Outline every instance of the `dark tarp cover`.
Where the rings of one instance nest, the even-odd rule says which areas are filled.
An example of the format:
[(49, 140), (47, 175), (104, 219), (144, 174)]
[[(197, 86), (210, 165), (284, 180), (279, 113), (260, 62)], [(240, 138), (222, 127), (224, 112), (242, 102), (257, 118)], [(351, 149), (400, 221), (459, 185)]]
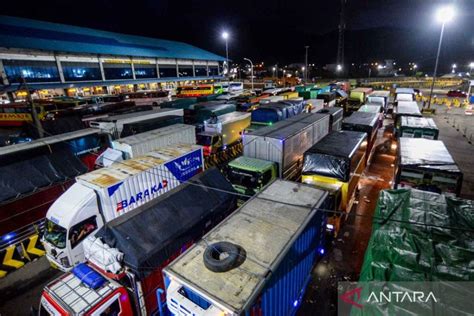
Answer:
[(330, 121), (331, 125), (338, 121), (338, 120), (342, 119), (343, 115), (343, 108), (335, 107), (328, 107), (330, 108), (325, 108), (318, 111), (317, 113), (331, 114), (330, 115)]
[(369, 139), (372, 139), (379, 123), (379, 116), (377, 113), (361, 112), (356, 111), (352, 113), (349, 117), (345, 118), (342, 123), (342, 129), (347, 130), (367, 133)]
[(29, 159), (19, 158), (19, 161), (6, 165), (0, 166), (0, 202), (4, 202), (18, 197), (21, 195), (31, 193), (41, 188), (70, 179), (87, 172), (87, 168), (69, 149), (56, 149), (52, 154), (40, 155)]
[(122, 132), (120, 135), (121, 138), (145, 132), (164, 127), (171, 125), (180, 123), (184, 123), (183, 116), (173, 115), (161, 116), (163, 117), (154, 118), (138, 122), (128, 124), (124, 124)]
[(256, 110), (252, 111), (252, 115), (251, 118), (252, 122), (270, 123), (274, 123), (297, 115), (303, 112), (304, 108), (304, 101), (296, 101), (286, 100), (284, 101), (274, 102), (260, 106)]
[[(235, 192), (232, 186), (215, 167), (193, 177), (189, 181), (198, 185), (184, 183), (171, 191), (164, 194), (153, 201), (138, 208), (108, 223), (98, 231), (96, 236), (100, 238), (112, 248), (116, 248), (124, 254), (124, 264), (141, 278), (145, 277), (181, 248), (184, 244), (200, 238), (205, 230), (210, 228), (236, 209), (236, 196), (228, 192)], [(203, 187), (204, 186), (217, 188), (226, 192), (218, 191)], [(214, 221), (210, 226), (209, 221)]]
[(366, 133), (349, 131), (339, 131), (335, 132), (331, 132), (312, 147), (304, 153), (304, 160), (302, 172), (303, 175), (320, 175), (338, 179), (345, 182), (350, 179), (351, 159), (355, 154), (367, 138)]
[(400, 137), (399, 162), (401, 168), (407, 166), (423, 169), (428, 169), (441, 170), (454, 173), (460, 173), (460, 170), (442, 141), (438, 140), (432, 140), (420, 138), (414, 138)]
[(183, 109), (188, 109), (194, 104), (198, 102), (196, 98), (180, 98), (182, 99), (178, 99), (171, 101), (160, 103), (160, 107), (163, 108)]
[[(425, 191), (401, 189), (381, 191), (375, 212), (371, 238), (367, 248), (359, 280), (361, 282), (383, 281), (400, 282), (435, 281), (474, 281), (474, 201), (459, 199)], [(397, 310), (387, 310), (393, 308), (393, 304), (377, 305), (378, 310), (373, 310), (374, 306), (364, 306), (364, 315), (396, 315), (407, 314)], [(363, 290), (359, 302), (366, 301), (370, 291)], [(457, 312), (451, 315), (464, 315), (473, 314), (471, 310), (466, 313)], [(438, 312), (442, 316), (441, 305), (437, 305)], [(357, 311), (353, 307), (351, 315), (358, 315)], [(450, 295), (456, 295), (453, 291)]]

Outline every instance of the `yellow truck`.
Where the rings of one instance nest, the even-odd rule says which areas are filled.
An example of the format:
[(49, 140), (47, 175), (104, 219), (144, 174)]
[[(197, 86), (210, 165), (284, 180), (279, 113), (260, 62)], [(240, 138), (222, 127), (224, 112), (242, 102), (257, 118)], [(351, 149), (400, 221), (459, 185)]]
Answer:
[(362, 132), (346, 131), (333, 131), (326, 136), (304, 153), (304, 159), (302, 173), (302, 182), (326, 189), (331, 193), (332, 201), (331, 210), (334, 214), (328, 214), (328, 228), (333, 231), (337, 235), (342, 219), (341, 212), (349, 213), (355, 200), (359, 179), (366, 166), (366, 160), (367, 134)]

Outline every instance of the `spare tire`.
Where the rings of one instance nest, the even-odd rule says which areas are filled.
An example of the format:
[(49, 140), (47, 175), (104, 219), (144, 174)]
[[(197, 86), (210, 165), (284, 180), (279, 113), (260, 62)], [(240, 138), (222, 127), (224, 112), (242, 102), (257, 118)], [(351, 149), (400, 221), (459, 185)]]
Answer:
[(204, 264), (207, 269), (214, 272), (225, 272), (235, 268), (239, 266), (244, 262), (246, 257), (246, 253), (243, 248), (237, 245), (233, 244), (229, 242), (218, 242), (207, 246), (205, 251), (203, 255)]

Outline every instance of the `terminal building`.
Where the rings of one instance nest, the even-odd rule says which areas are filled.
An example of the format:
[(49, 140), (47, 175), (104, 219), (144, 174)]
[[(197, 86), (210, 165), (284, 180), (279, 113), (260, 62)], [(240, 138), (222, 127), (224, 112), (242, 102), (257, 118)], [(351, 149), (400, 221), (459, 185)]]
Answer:
[(86, 28), (5, 16), (0, 16), (0, 93), (9, 92), (10, 97), (15, 97), (27, 84), (28, 90), (35, 90), (35, 97), (48, 97), (57, 95), (84, 96), (94, 94), (129, 92), (140, 90), (150, 90), (169, 89), (178, 85), (211, 81), (221, 79), (225, 58), (215, 54), (185, 43), (109, 32)]

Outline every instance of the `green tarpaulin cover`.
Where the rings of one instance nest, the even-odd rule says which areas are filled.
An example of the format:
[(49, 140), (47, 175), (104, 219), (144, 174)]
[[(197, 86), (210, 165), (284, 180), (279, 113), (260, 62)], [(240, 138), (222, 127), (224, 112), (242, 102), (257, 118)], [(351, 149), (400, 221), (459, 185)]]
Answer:
[(365, 256), (359, 281), (363, 282), (374, 281), (474, 281), (474, 201), (460, 199), (423, 191), (402, 189), (382, 191), (378, 201), (374, 216), (372, 235)]

